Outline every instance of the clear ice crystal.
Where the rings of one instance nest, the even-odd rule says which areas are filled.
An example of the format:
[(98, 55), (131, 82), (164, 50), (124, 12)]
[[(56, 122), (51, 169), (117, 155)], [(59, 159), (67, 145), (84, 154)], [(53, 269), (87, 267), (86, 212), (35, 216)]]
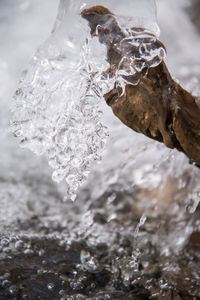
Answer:
[[(101, 151), (103, 148), (108, 134), (107, 129), (100, 121), (101, 113), (99, 106), (99, 99), (103, 98), (101, 84), (102, 80), (100, 76), (102, 66), (97, 65), (91, 55), (90, 46), (92, 43), (91, 39), (85, 35), (80, 46), (80, 51), (78, 56), (76, 46), (72, 43), (66, 43), (66, 39), (55, 32), (45, 44), (38, 50), (33, 59), (24, 73), (14, 97), (14, 102), (12, 122), (13, 135), (19, 138), (21, 146), (29, 149), (38, 155), (44, 154), (48, 157), (49, 165), (54, 169), (52, 177), (55, 182), (62, 182), (65, 178), (68, 188), (68, 198), (75, 200), (77, 188), (87, 179), (92, 161), (101, 159)], [(58, 37), (62, 45), (57, 44)], [(104, 93), (106, 84), (102, 84)]]
[[(103, 95), (111, 90), (117, 83), (124, 90), (127, 83), (137, 84), (146, 69), (158, 65), (164, 57), (164, 48), (157, 44), (156, 36), (147, 31), (135, 31), (125, 26), (123, 30), (125, 34), (123, 39), (115, 45), (117, 51), (122, 53), (122, 57), (114, 76), (108, 73), (110, 66), (107, 54), (107, 45), (99, 42), (98, 35), (92, 39), (87, 22), (81, 17), (80, 12), (83, 6), (93, 4), (88, 1), (83, 5), (82, 1), (71, 1), (61, 0), (57, 19), (50, 38), (40, 47), (24, 72), (15, 95), (12, 110), (12, 119), (11, 123), (14, 136), (20, 139), (21, 146), (29, 149), (38, 155), (46, 155), (49, 163), (53, 170), (52, 179), (58, 183), (65, 180), (67, 184), (67, 194), (65, 199), (75, 200), (78, 187), (87, 179), (93, 162), (101, 160), (101, 153), (108, 135), (108, 130), (101, 120), (102, 113), (101, 106)], [(134, 54), (130, 49), (135, 49)], [(112, 35), (111, 40), (116, 38)]]
[(159, 65), (166, 56), (166, 51), (164, 46), (161, 42), (157, 40), (156, 36), (152, 33), (140, 28), (135, 29), (127, 30), (125, 32), (125, 36), (116, 47), (116, 51), (123, 54), (121, 59), (117, 70), (115, 79), (118, 84), (124, 92), (126, 84), (137, 85), (142, 77), (144, 77), (147, 73), (149, 68), (155, 67)]

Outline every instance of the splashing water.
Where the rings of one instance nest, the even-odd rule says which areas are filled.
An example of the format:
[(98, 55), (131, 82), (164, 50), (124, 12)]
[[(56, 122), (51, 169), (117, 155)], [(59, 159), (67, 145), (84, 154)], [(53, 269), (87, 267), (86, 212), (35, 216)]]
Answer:
[[(124, 33), (123, 38), (115, 44), (116, 50), (122, 52), (122, 56), (114, 76), (110, 76), (108, 72), (109, 65), (106, 55), (106, 46), (99, 43), (98, 38), (91, 39), (86, 22), (80, 17), (80, 10), (94, 2), (88, 1), (84, 3), (80, 1), (61, 1), (58, 16), (51, 37), (41, 46), (24, 72), (14, 97), (12, 125), (14, 135), (20, 139), (21, 146), (29, 149), (39, 155), (45, 154), (48, 158), (49, 164), (54, 170), (52, 177), (55, 182), (62, 182), (65, 178), (68, 188), (66, 198), (75, 199), (77, 189), (87, 178), (93, 161), (101, 159), (101, 152), (104, 147), (108, 133), (106, 126), (101, 121), (101, 102), (103, 102), (103, 95), (111, 90), (116, 82), (124, 90), (129, 77), (132, 76), (131, 84), (137, 84), (140, 77), (144, 75), (143, 71), (160, 63), (164, 56), (164, 50), (162, 46), (157, 46), (155, 36), (148, 31), (136, 30), (130, 28), (136, 24), (129, 18), (125, 25), (125, 17), (119, 17)], [(157, 30), (156, 23), (147, 21), (147, 28)], [(114, 12), (122, 11), (122, 6), (117, 7), (109, 3), (108, 7), (115, 8)], [(131, 55), (130, 46), (135, 49), (135, 56)], [(133, 8), (141, 7), (136, 0)], [(115, 36), (111, 33), (110, 39), (114, 40)], [(101, 1), (105, 6), (109, 1)]]

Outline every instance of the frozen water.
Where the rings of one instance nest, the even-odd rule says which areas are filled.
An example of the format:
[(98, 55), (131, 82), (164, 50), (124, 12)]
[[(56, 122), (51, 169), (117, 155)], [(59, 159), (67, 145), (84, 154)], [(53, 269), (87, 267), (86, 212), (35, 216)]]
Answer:
[[(1, 128), (0, 167), (0, 298), (5, 299), (17, 298), (28, 299), (87, 299), (147, 299), (152, 297), (173, 298), (198, 299), (200, 292), (199, 280), (200, 276), (199, 267), (200, 260), (199, 237), (200, 228), (199, 215), (199, 170), (191, 165), (183, 154), (167, 149), (162, 145), (132, 131), (115, 118), (108, 107), (99, 101), (103, 113), (101, 122), (108, 127), (110, 133), (101, 163), (94, 166), (86, 182), (79, 191), (76, 203), (61, 201), (65, 194), (65, 188), (52, 182), (50, 177), (51, 171), (44, 157), (39, 157), (24, 149), (20, 149), (15, 140), (8, 131), (8, 103), (17, 86), (20, 73), (41, 42), (50, 32), (57, 8), (55, 1), (46, 0), (40, 1), (9, 0), (1, 2), (0, 17), (1, 59), (0, 122)], [(168, 51), (167, 62), (173, 75), (186, 84), (193, 70), (192, 65), (199, 65), (199, 36), (192, 24), (185, 9), (186, 1), (160, 0), (158, 4), (158, 16), (162, 34), (161, 38)], [(182, 61), (186, 62), (184, 72), (180, 71)], [(84, 30), (88, 30), (87, 23), (83, 21)], [(95, 44), (98, 38), (88, 41)], [(198, 71), (193, 74), (199, 80)], [(102, 53), (106, 49), (102, 46)], [(54, 29), (58, 28), (59, 21)]]
[(157, 25), (156, 2), (153, 0), (140, 0), (142, 1), (136, 0), (131, 1), (125, 0), (124, 2), (113, 0), (102, 0), (96, 1), (90, 0), (86, 0), (81, 2), (82, 4), (81, 8), (87, 8), (96, 5), (102, 5), (106, 7), (116, 15), (118, 16), (118, 22), (120, 23), (120, 27), (128, 28), (132, 28), (137, 27), (146, 29), (158, 36), (160, 32), (158, 24)]
[[(91, 190), (91, 199), (97, 199), (113, 186), (120, 192), (126, 190), (133, 192), (138, 188), (144, 191), (141, 195), (141, 199), (137, 204), (138, 209), (156, 215), (161, 210), (165, 210), (176, 219), (181, 205), (184, 216), (184, 206), (170, 196), (167, 202), (163, 203), (161, 194), (172, 185), (172, 192), (174, 182), (180, 182), (180, 193), (176, 197), (181, 198), (187, 185), (187, 192), (184, 196), (184, 203), (190, 202), (190, 194), (198, 184), (198, 170), (187, 164), (187, 160), (182, 154), (166, 149), (161, 145), (136, 134), (116, 120), (107, 108), (103, 106), (103, 93), (111, 89), (116, 79), (108, 80), (101, 74), (107, 70), (109, 65), (106, 59), (106, 50), (105, 45), (99, 43), (98, 37), (91, 39), (87, 24), (79, 15), (81, 9), (89, 6), (90, 2), (83, 5), (79, 2), (72, 2), (61, 1), (58, 15), (52, 35), (37, 52), (29, 66), (25, 72), (15, 96), (14, 119), (13, 125), (16, 136), (21, 135), (21, 144), (39, 154), (46, 153), (50, 164), (54, 169), (53, 178), (58, 182), (65, 178), (69, 188), (66, 198), (75, 199), (78, 187), (87, 177), (91, 168), (92, 161), (100, 159), (100, 154), (105, 142), (107, 134), (106, 124), (109, 128), (111, 136), (105, 151), (102, 165), (96, 166), (88, 181), (86, 188)], [(138, 32), (133, 34), (130, 41), (142, 40), (148, 37), (151, 43), (154, 38), (149, 32)], [(122, 6), (115, 6), (113, 1), (108, 7), (119, 15)], [(185, 230), (182, 222), (178, 231), (180, 236)], [(22, 197), (26, 202), (29, 196), (25, 186), (25, 192)], [(104, 113), (102, 121), (100, 121), (100, 105)], [(124, 27), (133, 25), (130, 17)], [(74, 20), (76, 26), (71, 29), (70, 23)], [(152, 18), (155, 22), (155, 11), (151, 12)], [(109, 220), (115, 219), (115, 214), (111, 214)], [(18, 200), (21, 196), (16, 193), (15, 196)], [(163, 241), (163, 248), (166, 248), (166, 241)], [(46, 210), (46, 202), (41, 209)], [(33, 208), (34, 197), (30, 203)], [(131, 13), (127, 8), (127, 17)], [(162, 172), (167, 169), (164, 178)], [(126, 44), (126, 37), (121, 42)], [(183, 168), (178, 168), (179, 164)]]
[[(109, 44), (104, 41), (100, 44), (98, 38), (91, 39), (86, 22), (80, 17), (80, 10), (91, 2), (83, 3), (79, 1), (61, 1), (57, 19), (51, 36), (38, 50), (24, 72), (14, 97), (14, 103), (12, 111), (12, 129), (14, 136), (19, 138), (21, 146), (29, 149), (39, 155), (45, 154), (48, 158), (49, 164), (54, 170), (52, 178), (59, 183), (65, 179), (68, 187), (66, 198), (75, 199), (77, 189), (87, 178), (93, 161), (101, 159), (101, 153), (108, 135), (108, 131), (105, 124), (101, 122), (101, 102), (103, 102), (103, 95), (111, 90), (116, 82), (124, 91), (126, 83), (137, 84), (141, 76), (145, 74), (149, 67), (153, 67), (159, 64), (165, 56), (165, 51), (163, 46), (157, 42), (156, 37), (149, 31), (131, 29), (133, 25), (129, 19), (127, 24), (123, 23), (123, 32), (121, 40), (116, 40), (116, 34), (111, 32), (105, 37)], [(109, 60), (106, 54), (106, 46), (114, 45), (114, 51), (121, 53), (121, 57), (113, 76), (108, 74)], [(115, 11), (122, 12), (122, 6), (116, 7), (113, 2), (111, 6)], [(97, 37), (101, 26), (97, 24)], [(72, 30), (70, 22), (76, 25)], [(137, 0), (135, 5), (141, 8)], [(154, 18), (155, 12), (151, 17)]]
[[(39, 155), (46, 153), (50, 166), (54, 169), (53, 178), (55, 181), (60, 182), (65, 178), (68, 185), (68, 197), (74, 200), (75, 196), (75, 192), (80, 184), (86, 179), (90, 168), (90, 161), (100, 159), (100, 150), (103, 148), (107, 134), (106, 128), (100, 121), (101, 112), (98, 103), (98, 98), (102, 98), (101, 92), (96, 84), (93, 73), (95, 69), (91, 69), (90, 62), (90, 54), (86, 48), (88, 42), (83, 39), (80, 43), (80, 47), (76, 47), (74, 42), (69, 39), (67, 29), (62, 36), (60, 32), (66, 24), (61, 22), (62, 28), (58, 28), (53, 33), (48, 41), (38, 50), (28, 68), (24, 73), (14, 97), (13, 119), (12, 124), (14, 135), (20, 138), (21, 146), (28, 148)], [(60, 9), (65, 9), (61, 4)], [(68, 14), (72, 13), (69, 9)], [(81, 51), (79, 56), (77, 52)]]

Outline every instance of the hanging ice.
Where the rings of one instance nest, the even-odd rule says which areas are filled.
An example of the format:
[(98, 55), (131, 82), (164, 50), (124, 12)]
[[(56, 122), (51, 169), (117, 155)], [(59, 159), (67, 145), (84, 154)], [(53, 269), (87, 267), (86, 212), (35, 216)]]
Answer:
[[(141, 1), (127, 1), (122, 5), (121, 1), (102, 1), (61, 0), (57, 19), (51, 36), (40, 48), (35, 55), (23, 75), (20, 82), (14, 98), (12, 125), (14, 135), (20, 138), (21, 146), (28, 148), (39, 155), (45, 154), (48, 158), (50, 166), (54, 169), (53, 174), (53, 180), (60, 182), (65, 179), (68, 186), (68, 198), (75, 199), (76, 191), (80, 184), (86, 181), (92, 161), (101, 159), (101, 153), (108, 134), (107, 128), (100, 122), (101, 111), (99, 107), (104, 94), (112, 89), (117, 78), (106, 76), (109, 66), (106, 45), (100, 44), (97, 38), (92, 38), (87, 23), (80, 15), (81, 9), (97, 4), (106, 6), (117, 14), (124, 14), (119, 20), (121, 26), (125, 28), (131, 28), (131, 26), (142, 26), (145, 19), (145, 27), (158, 34), (158, 28), (155, 22), (154, 2), (145, 0)], [(144, 18), (136, 18), (135, 13), (141, 14), (141, 7), (146, 7), (142, 14), (149, 12)], [(123, 70), (119, 69), (117, 75), (121, 79), (124, 75)], [(130, 7), (134, 18), (126, 17), (131, 15)], [(119, 81), (122, 86), (123, 80)], [(130, 74), (131, 70), (126, 71)]]

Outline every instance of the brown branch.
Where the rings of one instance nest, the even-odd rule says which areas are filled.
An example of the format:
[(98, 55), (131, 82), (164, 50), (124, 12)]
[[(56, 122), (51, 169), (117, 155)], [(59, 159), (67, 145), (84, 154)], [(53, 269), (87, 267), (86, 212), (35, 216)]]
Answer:
[[(185, 153), (197, 166), (200, 166), (200, 109), (194, 96), (185, 90), (176, 82), (172, 78), (163, 60), (158, 66), (145, 69), (137, 85), (131, 84), (135, 78), (128, 78), (128, 83), (126, 86), (124, 94), (120, 96), (120, 88), (115, 88), (104, 96), (108, 105), (111, 106), (114, 113), (123, 123), (137, 132), (142, 133), (148, 137), (163, 143), (170, 148), (175, 148), (180, 151)], [(115, 45), (124, 38), (123, 32), (119, 26), (114, 16), (108, 9), (101, 6), (97, 6), (86, 9), (81, 12), (82, 17), (88, 20), (92, 35), (98, 35), (99, 41), (107, 46), (107, 59), (111, 66), (111, 68), (116, 70), (123, 54), (124, 48), (115, 47)], [(163, 45), (155, 38), (153, 47)], [(96, 34), (96, 27), (99, 25), (101, 26)], [(128, 53), (135, 50), (130, 49)]]

